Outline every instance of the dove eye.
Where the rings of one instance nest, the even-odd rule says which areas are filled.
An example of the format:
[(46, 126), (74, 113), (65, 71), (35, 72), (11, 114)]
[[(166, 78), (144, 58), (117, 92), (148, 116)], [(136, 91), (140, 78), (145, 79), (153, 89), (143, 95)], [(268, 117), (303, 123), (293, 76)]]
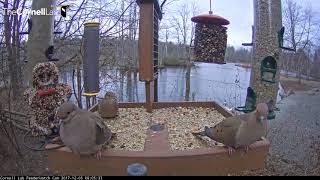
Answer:
[(71, 112), (67, 112), (68, 116), (70, 113)]

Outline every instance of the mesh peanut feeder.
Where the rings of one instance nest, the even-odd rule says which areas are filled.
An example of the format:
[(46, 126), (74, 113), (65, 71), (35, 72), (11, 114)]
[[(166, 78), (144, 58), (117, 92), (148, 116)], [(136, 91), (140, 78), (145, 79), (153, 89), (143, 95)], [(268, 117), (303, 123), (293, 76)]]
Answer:
[(225, 26), (230, 24), (230, 22), (222, 17), (212, 14), (212, 11), (210, 11), (209, 14), (200, 15), (192, 18), (192, 22), (196, 23), (195, 34), (195, 42), (194, 40), (195, 50), (194, 48), (195, 61), (200, 62), (212, 63), (221, 64), (225, 64), (224, 57), (225, 59), (225, 53), (227, 45), (227, 29)]

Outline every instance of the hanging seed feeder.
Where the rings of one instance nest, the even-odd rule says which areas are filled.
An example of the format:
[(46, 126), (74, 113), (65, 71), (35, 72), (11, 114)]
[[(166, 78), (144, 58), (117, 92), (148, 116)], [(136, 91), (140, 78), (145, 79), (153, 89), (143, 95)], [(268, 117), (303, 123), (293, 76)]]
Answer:
[[(209, 14), (200, 15), (192, 18), (192, 22), (196, 23), (195, 32), (195, 39), (194, 44), (195, 48), (194, 51), (195, 61), (200, 62), (212, 63), (221, 64), (225, 64), (224, 57), (225, 59), (225, 54), (227, 46), (227, 27), (224, 26), (231, 24), (230, 22), (224, 18), (213, 14), (212, 11), (209, 11)], [(211, 2), (210, 5), (211, 7)]]

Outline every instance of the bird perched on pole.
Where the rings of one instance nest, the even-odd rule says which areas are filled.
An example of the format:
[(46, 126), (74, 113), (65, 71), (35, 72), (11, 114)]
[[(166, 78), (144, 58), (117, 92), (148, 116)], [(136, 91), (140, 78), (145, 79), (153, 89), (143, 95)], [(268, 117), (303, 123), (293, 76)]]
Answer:
[(90, 155), (95, 154), (95, 156), (98, 160), (101, 159), (102, 155), (101, 151), (103, 146), (106, 142), (110, 141), (113, 134), (111, 132), (106, 126), (103, 121), (101, 117), (89, 111), (80, 109), (74, 104), (70, 102), (66, 102), (58, 109), (57, 113), (57, 117), (61, 120), (60, 133), (60, 137), (64, 144), (72, 150), (72, 152), (78, 155)]
[(249, 146), (259, 140), (266, 135), (267, 129), (267, 119), (269, 110), (267, 104), (263, 103), (258, 105), (255, 111), (247, 114), (243, 114), (238, 116), (230, 117), (224, 120), (220, 123), (213, 127), (212, 128), (206, 127), (204, 132), (196, 133), (192, 133), (195, 135), (206, 136), (215, 141), (222, 143), (228, 147), (228, 153), (230, 156), (234, 153), (237, 148), (241, 147), (245, 147), (247, 153), (249, 149)]

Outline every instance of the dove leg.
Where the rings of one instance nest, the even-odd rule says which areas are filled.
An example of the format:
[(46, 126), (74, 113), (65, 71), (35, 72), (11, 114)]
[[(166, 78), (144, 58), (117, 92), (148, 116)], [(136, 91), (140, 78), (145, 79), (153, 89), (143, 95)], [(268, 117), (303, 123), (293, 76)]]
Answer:
[(61, 137), (59, 136), (60, 137), (55, 137), (55, 138), (51, 140), (53, 144), (63, 144)]
[(249, 151), (250, 149), (250, 147), (249, 146), (245, 146), (244, 148), (245, 150), (246, 155)]
[(100, 151), (99, 149), (95, 155), (95, 157), (97, 160), (101, 160), (102, 158), (102, 153), (101, 148)]
[(76, 157), (80, 159), (81, 157), (80, 153), (74, 148), (70, 148), (73, 153)]
[(237, 151), (233, 148), (231, 147), (228, 147), (228, 155), (230, 156), (234, 153)]

